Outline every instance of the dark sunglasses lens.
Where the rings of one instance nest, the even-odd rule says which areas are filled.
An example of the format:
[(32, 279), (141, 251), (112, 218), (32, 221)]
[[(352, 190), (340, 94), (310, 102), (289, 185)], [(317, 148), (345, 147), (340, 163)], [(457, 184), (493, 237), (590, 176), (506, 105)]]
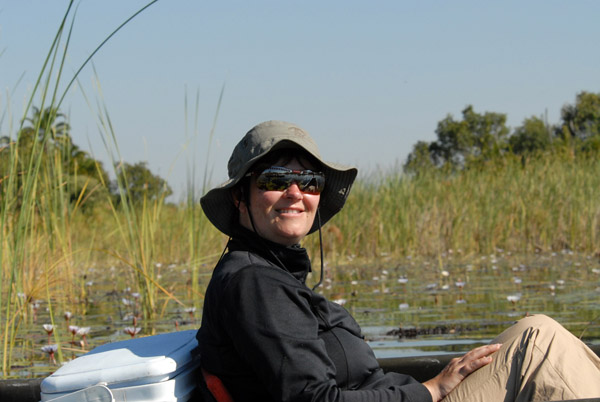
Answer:
[(324, 179), (322, 175), (314, 176), (316, 175), (311, 175), (307, 177), (305, 176), (302, 181), (300, 178), (297, 182), (301, 191), (311, 194), (320, 194), (324, 187)]
[(257, 187), (266, 191), (283, 191), (290, 187), (295, 181), (298, 185), (299, 189), (303, 192), (311, 194), (318, 194), (323, 190), (325, 180), (323, 175), (318, 173), (271, 172), (265, 171), (257, 177)]
[(293, 179), (287, 175), (283, 174), (260, 174), (257, 179), (257, 185), (260, 189), (268, 191), (282, 191), (288, 188), (292, 183)]

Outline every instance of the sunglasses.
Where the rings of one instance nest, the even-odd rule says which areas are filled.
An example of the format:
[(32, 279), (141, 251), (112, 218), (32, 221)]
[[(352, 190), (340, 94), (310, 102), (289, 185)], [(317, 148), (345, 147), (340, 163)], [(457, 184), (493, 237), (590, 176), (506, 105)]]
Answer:
[(246, 176), (257, 176), (256, 183), (259, 189), (267, 191), (283, 191), (287, 189), (295, 182), (301, 191), (308, 194), (319, 194), (323, 191), (325, 184), (325, 175), (321, 172), (316, 172), (309, 170), (294, 170), (283, 167), (274, 166), (259, 172), (248, 173)]

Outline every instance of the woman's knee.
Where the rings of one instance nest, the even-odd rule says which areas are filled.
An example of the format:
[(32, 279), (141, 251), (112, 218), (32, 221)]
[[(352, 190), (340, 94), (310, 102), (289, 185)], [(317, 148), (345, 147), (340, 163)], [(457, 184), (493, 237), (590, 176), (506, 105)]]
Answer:
[(562, 331), (567, 331), (559, 323), (547, 315), (541, 314), (536, 314), (534, 315), (526, 316), (515, 323), (496, 338), (493, 342), (503, 343), (515, 337), (528, 332), (534, 331), (543, 334), (553, 334)]
[(527, 328), (544, 329), (552, 329), (563, 328), (559, 323), (552, 318), (544, 314), (537, 314), (533, 315), (527, 316), (518, 321), (516, 325), (520, 325)]

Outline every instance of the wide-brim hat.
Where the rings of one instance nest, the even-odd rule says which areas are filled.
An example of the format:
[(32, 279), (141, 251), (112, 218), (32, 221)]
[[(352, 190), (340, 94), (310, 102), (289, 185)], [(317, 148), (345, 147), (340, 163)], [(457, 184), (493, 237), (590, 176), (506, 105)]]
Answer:
[[(201, 205), (205, 214), (214, 226), (228, 236), (232, 236), (233, 230), (238, 224), (238, 212), (232, 196), (231, 189), (236, 186), (254, 164), (266, 155), (278, 149), (299, 148), (311, 155), (321, 164), (321, 169), (325, 176), (325, 186), (322, 192), (319, 204), (321, 226), (330, 220), (344, 205), (357, 174), (356, 168), (323, 161), (320, 155), (317, 145), (306, 131), (291, 123), (273, 120), (258, 124), (249, 131), (235, 147), (228, 163), (228, 180), (219, 186), (212, 189), (201, 198)], [(313, 232), (319, 228), (319, 223), (316, 218), (309, 232)]]

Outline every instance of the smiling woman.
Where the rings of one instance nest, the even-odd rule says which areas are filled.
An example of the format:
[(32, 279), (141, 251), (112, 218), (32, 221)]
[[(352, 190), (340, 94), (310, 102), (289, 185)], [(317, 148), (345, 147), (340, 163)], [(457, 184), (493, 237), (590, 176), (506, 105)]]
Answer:
[[(208, 387), (222, 383), (233, 401), (441, 401), (500, 401), (551, 400), (600, 396), (600, 361), (589, 348), (553, 320), (542, 315), (525, 318), (504, 332), (490, 344), (473, 349), (460, 358), (453, 359), (438, 375), (422, 383), (408, 375), (383, 371), (369, 345), (365, 342), (358, 324), (344, 308), (307, 286), (306, 281), (311, 265), (307, 252), (299, 244), (307, 234), (317, 231), (343, 207), (357, 173), (356, 169), (327, 163), (321, 157), (315, 143), (305, 131), (289, 122), (271, 121), (254, 126), (234, 149), (228, 165), (230, 180), (206, 193), (201, 202), (206, 216), (217, 228), (230, 237), (227, 247), (215, 268), (205, 295), (201, 327), (197, 334), (202, 371)], [(579, 370), (586, 375), (572, 375)]]

